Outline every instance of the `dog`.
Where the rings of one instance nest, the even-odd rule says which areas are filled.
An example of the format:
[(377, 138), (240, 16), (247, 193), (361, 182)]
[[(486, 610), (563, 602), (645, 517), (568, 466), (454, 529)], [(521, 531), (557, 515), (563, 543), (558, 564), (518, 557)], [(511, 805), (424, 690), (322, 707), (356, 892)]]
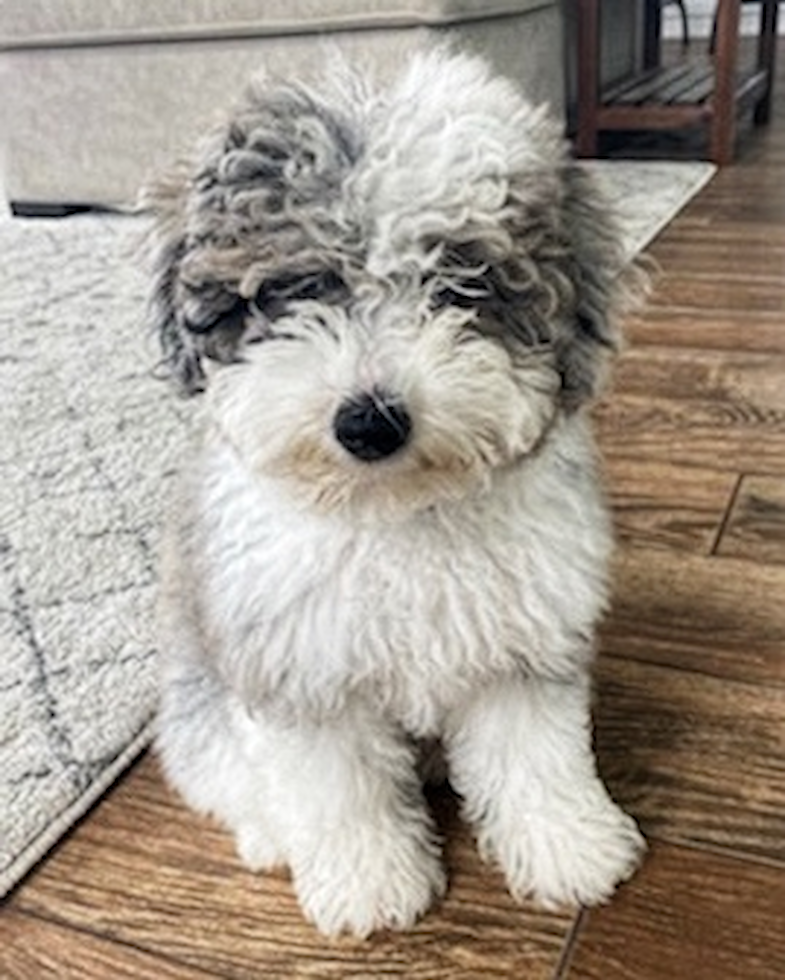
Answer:
[(253, 871), (288, 865), (303, 913), (326, 935), (409, 928), (446, 889), (438, 835), (424, 798), (417, 757), (425, 740), (436, 740), (482, 854), (501, 868), (513, 896), (550, 906), (603, 902), (635, 869), (645, 844), (634, 821), (612, 801), (597, 772), (591, 741), (591, 670), (595, 624), (606, 606), (612, 534), (586, 409), (601, 387), (619, 340), (617, 320), (630, 289), (620, 237), (601, 192), (571, 156), (559, 126), (478, 58), (442, 48), (418, 54), (395, 81), (383, 86), (345, 67), (312, 88), (259, 76), (222, 126), (204, 142), (192, 161), (158, 182), (146, 199), (155, 216), (153, 314), (168, 369), (187, 393), (204, 391), (204, 431), (200, 449), (184, 475), (162, 561), (161, 612), (162, 689), (157, 744), (165, 775), (194, 809), (214, 816), (233, 832), (241, 861)]

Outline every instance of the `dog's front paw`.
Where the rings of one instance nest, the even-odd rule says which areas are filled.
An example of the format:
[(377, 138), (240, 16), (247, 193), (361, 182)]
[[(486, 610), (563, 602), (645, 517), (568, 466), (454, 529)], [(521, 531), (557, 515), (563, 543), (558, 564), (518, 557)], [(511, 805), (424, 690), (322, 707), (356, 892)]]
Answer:
[(445, 877), (436, 846), (430, 841), (407, 835), (394, 827), (385, 831), (369, 827), (355, 827), (342, 833), (329, 835), (321, 841), (316, 852), (293, 860), (292, 867), (298, 897), (305, 914), (324, 934), (335, 935), (347, 932), (362, 938), (384, 928), (403, 929), (411, 927), (445, 889)]
[(577, 904), (596, 905), (609, 899), (617, 885), (631, 877), (640, 862), (646, 845), (634, 820), (606, 797), (587, 808), (576, 807), (568, 811), (543, 809), (535, 813), (521, 814), (515, 825), (510, 822), (485, 835), (482, 848), (496, 859), (504, 871), (511, 893), (520, 900), (530, 898), (548, 908)]

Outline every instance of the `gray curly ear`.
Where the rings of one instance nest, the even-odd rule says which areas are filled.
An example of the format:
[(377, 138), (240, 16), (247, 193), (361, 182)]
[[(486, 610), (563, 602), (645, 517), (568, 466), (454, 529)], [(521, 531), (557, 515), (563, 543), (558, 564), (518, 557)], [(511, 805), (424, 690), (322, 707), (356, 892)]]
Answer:
[(522, 170), (511, 184), (506, 228), (511, 246), (500, 262), (487, 262), (493, 281), (488, 291), (504, 302), (504, 313), (494, 318), (503, 325), (506, 333), (529, 345), (549, 352), (560, 381), (559, 404), (563, 411), (572, 413), (601, 392), (609, 364), (621, 343), (619, 316), (646, 291), (647, 278), (639, 262), (632, 261), (626, 252), (624, 236), (602, 189), (592, 173), (566, 156), (566, 146), (560, 145), (556, 161), (545, 157), (542, 169)]
[(186, 253), (186, 224), (185, 213), (189, 184), (186, 166), (183, 164), (141, 190), (139, 208), (152, 216), (153, 224), (145, 246), (152, 269), (152, 287), (150, 295), (151, 327), (158, 339), (162, 352), (162, 365), (168, 374), (175, 379), (184, 394), (194, 394), (204, 389), (205, 377), (200, 355), (192, 337), (184, 327), (178, 309), (177, 295), (181, 264)]
[(344, 232), (332, 215), (333, 204), (340, 197), (342, 180), (358, 152), (355, 135), (341, 117), (309, 90), (260, 80), (252, 84), (226, 121), (202, 142), (191, 164), (184, 164), (146, 190), (140, 204), (154, 214), (153, 249), (153, 321), (163, 349), (165, 366), (188, 394), (205, 388), (204, 357), (224, 364), (238, 359), (253, 317), (248, 314), (267, 282), (291, 276), (312, 274), (336, 236)]
[(572, 300), (566, 313), (567, 331), (561, 336), (557, 355), (562, 382), (562, 399), (565, 410), (573, 410), (599, 393), (604, 382), (609, 362), (621, 343), (619, 316), (644, 286), (642, 272), (626, 255), (622, 231), (600, 187), (591, 173), (579, 164), (570, 162), (565, 166), (561, 216), (562, 234), (566, 250), (563, 270), (571, 284)]

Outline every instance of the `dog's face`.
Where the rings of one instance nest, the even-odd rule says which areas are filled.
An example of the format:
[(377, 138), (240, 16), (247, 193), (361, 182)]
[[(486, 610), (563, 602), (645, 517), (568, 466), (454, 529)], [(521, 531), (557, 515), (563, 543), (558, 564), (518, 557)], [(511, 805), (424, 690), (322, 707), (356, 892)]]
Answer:
[(596, 392), (606, 358), (616, 344), (613, 316), (623, 262), (616, 230), (594, 185), (568, 158), (556, 126), (477, 60), (438, 53), (420, 57), (397, 84), (377, 95), (348, 75), (328, 93), (257, 83), (225, 128), (212, 139), (191, 171), (156, 190), (151, 199), (159, 218), (156, 293), (157, 322), (170, 366), (187, 391), (205, 388), (205, 358), (220, 363), (209, 384), (213, 416), (252, 469), (284, 481), (292, 493), (319, 508), (405, 513), (480, 488), (493, 472), (534, 451), (559, 416), (574, 411)]

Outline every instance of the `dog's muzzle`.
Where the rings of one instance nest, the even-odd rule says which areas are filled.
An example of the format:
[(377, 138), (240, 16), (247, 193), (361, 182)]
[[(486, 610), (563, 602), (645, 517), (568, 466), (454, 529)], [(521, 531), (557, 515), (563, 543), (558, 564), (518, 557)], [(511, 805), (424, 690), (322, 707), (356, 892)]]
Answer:
[(408, 441), (412, 426), (409, 414), (401, 404), (379, 392), (375, 391), (357, 396), (343, 403), (337, 411), (333, 421), (333, 428), (336, 439), (350, 454), (365, 462), (372, 462), (389, 457), (401, 449)]

